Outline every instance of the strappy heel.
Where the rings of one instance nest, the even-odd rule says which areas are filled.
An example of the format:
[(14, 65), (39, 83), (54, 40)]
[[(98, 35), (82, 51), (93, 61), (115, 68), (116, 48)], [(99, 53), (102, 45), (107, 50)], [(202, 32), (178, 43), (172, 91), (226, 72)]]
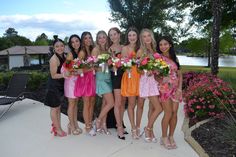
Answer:
[(123, 127), (122, 126), (118, 126), (120, 127), (117, 127), (117, 135), (119, 139), (124, 140), (125, 140), (124, 131)]
[(177, 147), (176, 143), (173, 137), (174, 136), (170, 136), (169, 138), (170, 144), (172, 148), (172, 149), (176, 149)]
[(137, 136), (137, 130), (135, 129), (133, 129), (131, 130), (132, 136), (133, 139), (138, 140), (139, 138), (139, 136)]
[(86, 133), (90, 136), (96, 136), (96, 131), (95, 130), (92, 126), (88, 125), (85, 127)]
[(96, 132), (101, 132), (102, 131), (101, 124), (101, 120), (100, 120), (97, 118), (94, 122), (94, 127)]
[(74, 134), (72, 135), (78, 135), (82, 133), (82, 130), (76, 129), (77, 128), (72, 129), (71, 125), (69, 123), (67, 127), (68, 127), (68, 135)]
[(144, 134), (144, 138), (145, 142), (149, 143), (153, 141), (152, 140), (150, 134), (152, 130), (152, 128), (145, 127), (143, 132)]
[(168, 138), (166, 137), (161, 137), (160, 140), (160, 146), (161, 144), (164, 148), (170, 150), (168, 149), (172, 149), (172, 147), (170, 143)]
[(102, 128), (102, 132), (106, 134), (107, 135), (111, 135), (111, 133), (107, 128), (107, 127), (106, 123), (103, 123)]

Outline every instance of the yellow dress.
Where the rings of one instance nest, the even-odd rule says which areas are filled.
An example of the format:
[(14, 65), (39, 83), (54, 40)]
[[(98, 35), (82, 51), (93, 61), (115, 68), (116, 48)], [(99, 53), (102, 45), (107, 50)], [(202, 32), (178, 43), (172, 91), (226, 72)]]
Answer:
[[(125, 71), (122, 77), (121, 86), (121, 95), (125, 97), (134, 96), (139, 96), (139, 87), (140, 75), (137, 70), (137, 66), (135, 65), (133, 65), (131, 69), (130, 74), (129, 73), (130, 72)], [(130, 78), (129, 76), (130, 75)]]

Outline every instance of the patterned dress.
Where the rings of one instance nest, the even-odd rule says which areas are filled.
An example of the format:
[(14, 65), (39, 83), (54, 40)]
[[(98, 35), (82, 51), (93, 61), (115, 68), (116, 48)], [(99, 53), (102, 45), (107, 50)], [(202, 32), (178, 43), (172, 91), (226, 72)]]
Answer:
[(176, 92), (178, 88), (178, 83), (179, 81), (177, 72), (178, 70), (178, 68), (175, 62), (168, 58), (164, 56), (162, 56), (163, 60), (165, 60), (170, 67), (170, 73), (168, 77), (164, 77), (159, 83), (160, 93), (160, 99), (162, 102), (167, 100), (170, 99), (175, 102), (181, 102), (182, 100), (182, 95), (181, 95), (178, 97), (177, 98)]

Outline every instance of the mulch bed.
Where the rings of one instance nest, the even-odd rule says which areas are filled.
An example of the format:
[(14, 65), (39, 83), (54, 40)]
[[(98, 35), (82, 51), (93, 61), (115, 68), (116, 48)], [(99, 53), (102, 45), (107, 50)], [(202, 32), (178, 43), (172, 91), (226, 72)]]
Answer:
[[(212, 121), (210, 121), (202, 125), (196, 129), (192, 131), (192, 136), (202, 147), (210, 157), (236, 157), (236, 141), (233, 142), (224, 138), (222, 138), (222, 133), (224, 133), (223, 125), (221, 124), (225, 124), (225, 123), (224, 119), (215, 119)], [(234, 116), (236, 119), (236, 115), (234, 112)]]

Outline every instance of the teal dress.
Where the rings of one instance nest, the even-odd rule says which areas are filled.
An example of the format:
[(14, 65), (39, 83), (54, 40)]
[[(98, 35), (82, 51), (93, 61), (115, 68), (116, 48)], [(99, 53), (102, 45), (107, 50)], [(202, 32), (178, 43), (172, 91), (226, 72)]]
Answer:
[(96, 75), (96, 94), (100, 96), (107, 93), (111, 93), (112, 91), (112, 84), (110, 71), (109, 73), (103, 72), (97, 72)]

